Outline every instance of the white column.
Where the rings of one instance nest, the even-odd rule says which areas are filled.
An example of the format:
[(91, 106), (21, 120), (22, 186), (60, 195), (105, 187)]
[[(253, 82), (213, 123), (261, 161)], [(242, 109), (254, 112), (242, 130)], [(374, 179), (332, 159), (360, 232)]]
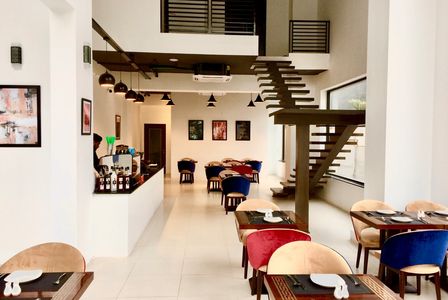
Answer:
[[(392, 1), (370, 1), (369, 10), (368, 83), (367, 133), (366, 150), (366, 198), (381, 198), (400, 210), (407, 202), (417, 199), (428, 199), (431, 195), (431, 164), (433, 123), (434, 84), (436, 65), (435, 49), (436, 43), (435, 35), (437, 21), (436, 10), (437, 0), (396, 0)], [(379, 23), (388, 17), (389, 22), (387, 30)], [(386, 32), (388, 41), (383, 38)]]

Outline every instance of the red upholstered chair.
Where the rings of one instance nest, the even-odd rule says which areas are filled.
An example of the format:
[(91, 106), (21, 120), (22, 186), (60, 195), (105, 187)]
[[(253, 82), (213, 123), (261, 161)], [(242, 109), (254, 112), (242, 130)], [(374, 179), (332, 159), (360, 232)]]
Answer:
[(233, 165), (230, 169), (246, 177), (251, 181), (253, 181), (253, 170), (251, 166), (249, 165)]
[(311, 236), (307, 233), (302, 231), (291, 229), (267, 229), (254, 232), (248, 235), (246, 243), (247, 243), (248, 260), (256, 274), (257, 280), (256, 290), (257, 296), (257, 300), (259, 300), (261, 296), (261, 291), (263, 283), (263, 277), (267, 270), (267, 265), (272, 254), (280, 247), (288, 243), (296, 241), (311, 241)]

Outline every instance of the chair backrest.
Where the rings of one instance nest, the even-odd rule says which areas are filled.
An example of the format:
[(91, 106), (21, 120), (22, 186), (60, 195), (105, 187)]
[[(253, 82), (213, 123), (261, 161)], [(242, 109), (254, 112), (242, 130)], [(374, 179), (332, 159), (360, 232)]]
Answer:
[(270, 201), (262, 199), (247, 199), (239, 204), (236, 209), (236, 211), (250, 211), (255, 210), (259, 208), (270, 208), (275, 211), (276, 210), (280, 210), (280, 209), (277, 205)]
[[(387, 204), (382, 201), (376, 200), (365, 199), (357, 202), (352, 205), (351, 210), (352, 211), (368, 211), (382, 209), (389, 209), (394, 210), (391, 206)], [(369, 225), (354, 218), (351, 218), (356, 238), (359, 242), (360, 238), (360, 234), (362, 230), (369, 227)]]
[(252, 168), (254, 170), (260, 172), (261, 170), (262, 163), (261, 161), (253, 160), (249, 160), (251, 161), (247, 161), (246, 164), (249, 164)]
[(302, 231), (291, 229), (266, 229), (256, 231), (248, 235), (246, 244), (248, 253), (248, 259), (251, 265), (254, 269), (258, 269), (262, 266), (267, 265), (272, 254), (280, 247), (288, 243), (295, 241), (311, 241), (311, 236), (307, 233)]
[(219, 174), (220, 177), (224, 177), (236, 175), (241, 175), (237, 172), (229, 169), (225, 169), (223, 170), (222, 170)]
[(235, 175), (236, 176), (231, 176), (223, 179), (221, 185), (222, 183), (222, 191), (224, 195), (226, 195), (230, 193), (235, 192), (241, 193), (246, 196), (248, 195), (250, 187), (250, 181), (246, 177)]
[(218, 177), (220, 172), (224, 170), (225, 170), (225, 168), (221, 166), (206, 166), (205, 169), (206, 174), (206, 178), (209, 179), (213, 177)]
[(207, 166), (222, 166), (222, 162), (218, 161), (211, 161), (207, 163)]
[(423, 264), (432, 264), (442, 266), (448, 247), (448, 230), (417, 230), (394, 235), (387, 239), (382, 247), (380, 261), (384, 264), (390, 267), (398, 270), (405, 267)]
[(444, 210), (448, 210), (448, 207), (446, 207), (440, 204), (427, 200), (417, 200), (407, 204), (405, 208), (406, 211), (431, 211)]
[(180, 172), (185, 170), (193, 172), (195, 171), (195, 163), (193, 161), (187, 160), (182, 160), (177, 162), (178, 166), (178, 171)]
[(252, 175), (252, 167), (248, 165), (233, 165), (230, 169), (242, 175)]
[(24, 250), (13, 256), (2, 265), (0, 267), (0, 272), (5, 273), (9, 273), (18, 270), (24, 270), (41, 269), (45, 272), (85, 272), (85, 261), (83, 256), (79, 250), (68, 244), (51, 242), (53, 243), (46, 243), (37, 245)]
[(235, 161), (235, 159), (233, 158), (223, 158), (222, 161), (224, 163), (230, 162), (231, 161)]
[(310, 241), (306, 242), (302, 241), (296, 241), (284, 245), (278, 248), (272, 255), (269, 261), (267, 271), (268, 274), (301, 274), (322, 273), (345, 274), (352, 274), (352, 270), (346, 260), (338, 253), (334, 250), (324, 245)]

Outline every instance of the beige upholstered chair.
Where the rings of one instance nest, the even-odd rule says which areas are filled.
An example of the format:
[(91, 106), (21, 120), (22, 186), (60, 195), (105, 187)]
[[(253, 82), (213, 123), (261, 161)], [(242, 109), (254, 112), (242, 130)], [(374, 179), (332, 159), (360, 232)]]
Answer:
[(267, 274), (300, 274), (323, 273), (346, 274), (352, 274), (352, 270), (344, 258), (338, 253), (332, 249), (324, 245), (310, 241), (296, 241), (284, 245), (278, 248), (272, 255), (269, 261), (267, 269)]
[[(236, 211), (254, 211), (260, 208), (269, 208), (275, 211), (281, 210), (277, 205), (270, 201), (262, 199), (247, 199), (241, 203), (237, 206)], [(236, 227), (239, 240), (243, 245), (242, 256), (242, 267), (244, 267), (244, 278), (247, 278), (248, 265), (248, 261), (246, 244), (246, 240), (248, 235), (256, 230), (252, 229), (248, 229), (240, 230), (237, 222), (235, 218)]]
[[(358, 243), (358, 248), (356, 264), (356, 268), (359, 268), (360, 257), (361, 255), (362, 249), (364, 246), (364, 260), (363, 273), (366, 274), (367, 272), (369, 252), (371, 250), (376, 250), (380, 249), (379, 242), (379, 230), (375, 229), (360, 221), (351, 217), (353, 226), (356, 239)], [(371, 211), (381, 209), (389, 209), (393, 210), (393, 208), (387, 204), (381, 201), (377, 200), (362, 200), (357, 202), (351, 207), (351, 211)]]
[(218, 161), (211, 161), (207, 163), (207, 166), (221, 166), (223, 165), (222, 162)]
[(0, 266), (0, 273), (9, 273), (18, 270), (22, 270), (41, 269), (45, 272), (85, 272), (85, 261), (81, 252), (77, 249), (67, 244), (51, 242), (53, 243), (46, 243), (37, 245), (24, 250), (15, 255)]
[(187, 161), (193, 161), (191, 162), (197, 163), (197, 161), (196, 160), (189, 157), (185, 157), (180, 160)]
[(414, 211), (412, 212), (419, 211), (431, 211), (444, 210), (448, 210), (448, 207), (442, 205), (428, 200), (417, 200), (407, 204), (405, 208), (406, 211)]
[(231, 161), (235, 161), (235, 159), (233, 158), (223, 158), (222, 161), (224, 163), (230, 162)]

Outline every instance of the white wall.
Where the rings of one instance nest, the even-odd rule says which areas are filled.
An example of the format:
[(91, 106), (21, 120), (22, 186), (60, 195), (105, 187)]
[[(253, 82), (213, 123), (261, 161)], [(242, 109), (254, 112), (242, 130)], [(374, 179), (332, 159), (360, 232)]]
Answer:
[(274, 1), (267, 1), (266, 34), (266, 56), (283, 56), (288, 54), (289, 40), (289, 21), (290, 17), (289, 12), (289, 0), (278, 0)]
[[(127, 0), (125, 6), (121, 0), (95, 0), (93, 3), (93, 17), (105, 31), (109, 33), (112, 37), (125, 51), (146, 52), (180, 53), (238, 55), (258, 55), (258, 36), (253, 36), (199, 34), (160, 33), (160, 5), (161, 1), (155, 0)], [(102, 49), (104, 42), (101, 48), (94, 49)]]
[(291, 0), (292, 4), (292, 19), (295, 20), (317, 20), (318, 18), (318, 2), (320, 1), (312, 0)]
[(435, 44), (436, 52), (435, 82), (434, 99), (433, 130), (432, 174), (431, 176), (432, 186), (431, 197), (433, 201), (441, 202), (448, 206), (448, 189), (446, 171), (448, 168), (448, 158), (446, 154), (446, 150), (448, 146), (448, 140), (446, 137), (446, 133), (448, 126), (448, 118), (446, 118), (446, 111), (448, 111), (448, 103), (446, 93), (446, 88), (448, 85), (448, 21), (445, 14), (448, 10), (448, 2), (443, 0), (439, 0), (437, 4), (437, 13), (436, 46)]
[[(42, 146), (38, 148), (1, 148), (4, 171), (1, 176), (2, 188), (2, 204), (3, 220), (11, 230), (2, 230), (2, 236), (7, 243), (3, 243), (0, 249), (0, 262), (21, 250), (35, 244), (51, 241), (60, 241), (69, 243), (79, 248), (88, 259), (88, 208), (92, 187), (92, 171), (91, 138), (80, 134), (81, 97), (91, 99), (91, 67), (82, 63), (82, 45), (91, 41), (89, 24), (91, 3), (87, 0), (74, 2), (62, 1), (18, 1), (4, 2), (2, 8), (9, 12), (2, 19), (2, 27), (9, 30), (3, 30), (0, 51), (5, 59), (0, 62), (0, 81), (4, 84), (41, 85), (41, 104)], [(13, 44), (22, 45), (23, 55), (23, 62), (21, 66), (12, 66), (9, 62), (9, 47)], [(21, 15), (21, 21), (17, 22), (17, 15)]]
[[(247, 105), (251, 97), (246, 94), (228, 94), (224, 96), (217, 96), (216, 108), (212, 109), (206, 108), (208, 97), (190, 93), (185, 93), (179, 94), (177, 93), (173, 95), (176, 104), (172, 109), (171, 155), (171, 166), (172, 176), (178, 176), (177, 161), (184, 157), (192, 157), (199, 161), (196, 167), (196, 174), (195, 178), (201, 179), (205, 179), (204, 165), (208, 162), (214, 160), (220, 160), (225, 157), (232, 157), (236, 159), (242, 159), (248, 157), (263, 161), (262, 174), (271, 168), (268, 157), (268, 149), (272, 144), (269, 138), (269, 127), (268, 112), (265, 108), (264, 103), (254, 108), (248, 108)], [(204, 141), (188, 141), (188, 120), (204, 120)], [(251, 141), (235, 141), (235, 120), (251, 120)], [(212, 120), (227, 120), (227, 124), (228, 128), (226, 141), (213, 141), (211, 134), (211, 126)]]

